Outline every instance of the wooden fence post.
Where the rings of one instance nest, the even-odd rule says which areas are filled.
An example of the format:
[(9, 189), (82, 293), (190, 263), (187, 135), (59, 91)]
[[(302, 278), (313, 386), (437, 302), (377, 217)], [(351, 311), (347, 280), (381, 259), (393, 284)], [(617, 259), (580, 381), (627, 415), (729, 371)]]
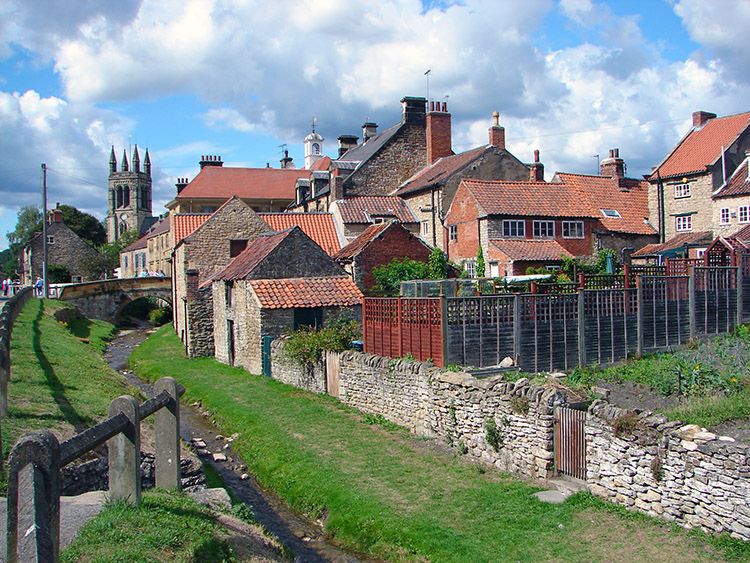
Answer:
[(155, 481), (157, 487), (167, 490), (180, 488), (180, 477), (179, 398), (176, 379), (170, 377), (162, 377), (154, 384), (154, 395), (157, 396), (165, 390), (171, 397), (169, 404), (154, 413), (155, 455)]
[(644, 331), (643, 324), (643, 317), (644, 313), (643, 309), (642, 276), (638, 275), (636, 279), (636, 289), (637, 311), (637, 349), (636, 353), (639, 358), (643, 356)]
[(737, 326), (742, 324), (743, 316), (743, 276), (744, 276), (742, 263), (743, 261), (740, 255), (739, 263), (736, 272), (736, 298), (737, 302), (736, 309), (736, 320), (735, 325)]
[(580, 289), (578, 292), (578, 334), (579, 368), (586, 367), (585, 333), (585, 321), (584, 317), (585, 309), (585, 296), (584, 294), (585, 290)]
[(521, 351), (521, 314), (520, 295), (515, 292), (514, 297), (513, 324), (514, 358), (514, 362), (518, 367)]
[(108, 441), (109, 469), (109, 491), (111, 500), (125, 500), (134, 504), (139, 504), (141, 499), (140, 442), (140, 409), (135, 397), (124, 395), (113, 400), (109, 407), (108, 416), (113, 417), (121, 412), (129, 418), (129, 424), (127, 428)]
[[(689, 312), (689, 326), (690, 340), (693, 341), (696, 336), (696, 307), (695, 284), (695, 272), (693, 266), (689, 264), (688, 269), (689, 278), (688, 282)], [(705, 279), (704, 284), (705, 286)]]
[(442, 365), (437, 367), (445, 367), (451, 363), (455, 363), (449, 360), (453, 359), (448, 357), (448, 336), (447, 301), (445, 295), (441, 293), (440, 298), (441, 320), (442, 344)]

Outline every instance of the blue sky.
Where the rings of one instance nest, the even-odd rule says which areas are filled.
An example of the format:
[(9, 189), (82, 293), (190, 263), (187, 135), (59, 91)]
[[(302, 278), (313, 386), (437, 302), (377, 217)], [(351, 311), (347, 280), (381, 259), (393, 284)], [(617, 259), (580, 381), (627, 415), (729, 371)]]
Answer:
[(278, 166), (284, 143), (298, 166), (303, 166), (302, 143), (314, 115), (328, 154), (334, 155), (339, 134), (359, 134), (362, 122), (375, 121), (383, 129), (400, 120), (400, 98), (406, 95), (427, 96), (426, 70), (430, 68), (429, 98), (447, 102), (453, 121), (453, 147), (458, 152), (486, 143), (492, 112), (499, 111), (511, 152), (525, 162), (540, 148), (548, 180), (555, 171), (595, 173), (597, 155), (618, 147), (632, 177), (648, 173), (689, 128), (691, 112), (701, 109), (724, 115), (749, 111), (750, 53), (745, 30), (750, 28), (750, 2), (743, 0), (650, 0), (602, 2), (590, 0), (467, 0), (456, 2), (417, 0), (236, 2), (232, 0), (81, 0), (71, 3), (52, 0), (5, 0), (0, 7), (0, 249), (7, 247), (4, 234), (14, 228), (19, 208), (40, 203), (41, 162), (48, 166), (48, 202), (73, 205), (103, 219), (106, 208), (108, 155), (113, 144), (119, 157), (125, 147), (149, 147), (154, 169), (154, 214), (173, 196), (176, 177), (194, 177), (201, 154), (221, 155), (227, 166)]

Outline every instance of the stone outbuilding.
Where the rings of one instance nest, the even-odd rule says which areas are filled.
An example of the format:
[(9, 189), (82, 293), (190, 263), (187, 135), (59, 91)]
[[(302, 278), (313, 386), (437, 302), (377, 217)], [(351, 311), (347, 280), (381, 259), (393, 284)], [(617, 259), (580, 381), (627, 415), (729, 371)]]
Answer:
[(364, 292), (371, 290), (376, 283), (372, 273), (374, 268), (390, 263), (394, 259), (408, 258), (426, 263), (433, 249), (421, 239), (411, 233), (399, 223), (394, 221), (370, 225), (362, 234), (337, 253), (333, 257), (349, 274), (360, 289)]
[(212, 290), (214, 346), (215, 357), (220, 362), (243, 367), (253, 373), (261, 373), (263, 369), (264, 342), (269, 355), (271, 340), (303, 326), (320, 326), (348, 309), (354, 318), (360, 320), (362, 293), (336, 262), (297, 226), (284, 231), (259, 236), (225, 268), (201, 285), (201, 291), (208, 289)]

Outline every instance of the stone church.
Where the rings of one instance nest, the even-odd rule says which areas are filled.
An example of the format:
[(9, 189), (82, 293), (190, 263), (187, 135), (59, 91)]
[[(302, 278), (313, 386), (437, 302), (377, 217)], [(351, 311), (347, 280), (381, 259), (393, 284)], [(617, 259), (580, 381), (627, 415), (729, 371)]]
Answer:
[(131, 154), (132, 170), (129, 165), (127, 153), (124, 149), (119, 171), (113, 146), (110, 158), (110, 169), (108, 187), (108, 207), (106, 224), (109, 243), (114, 242), (127, 231), (135, 230), (140, 233), (144, 232), (158, 219), (152, 216), (152, 191), (151, 164), (148, 149), (146, 149), (142, 170), (137, 144)]

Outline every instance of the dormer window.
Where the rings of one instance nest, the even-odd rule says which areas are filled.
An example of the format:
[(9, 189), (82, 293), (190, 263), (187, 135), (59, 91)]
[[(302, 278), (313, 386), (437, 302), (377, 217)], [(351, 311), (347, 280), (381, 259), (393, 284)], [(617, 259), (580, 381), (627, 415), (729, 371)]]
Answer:
[(606, 217), (609, 218), (621, 218), (620, 214), (617, 210), (613, 209), (601, 209), (602, 214)]

